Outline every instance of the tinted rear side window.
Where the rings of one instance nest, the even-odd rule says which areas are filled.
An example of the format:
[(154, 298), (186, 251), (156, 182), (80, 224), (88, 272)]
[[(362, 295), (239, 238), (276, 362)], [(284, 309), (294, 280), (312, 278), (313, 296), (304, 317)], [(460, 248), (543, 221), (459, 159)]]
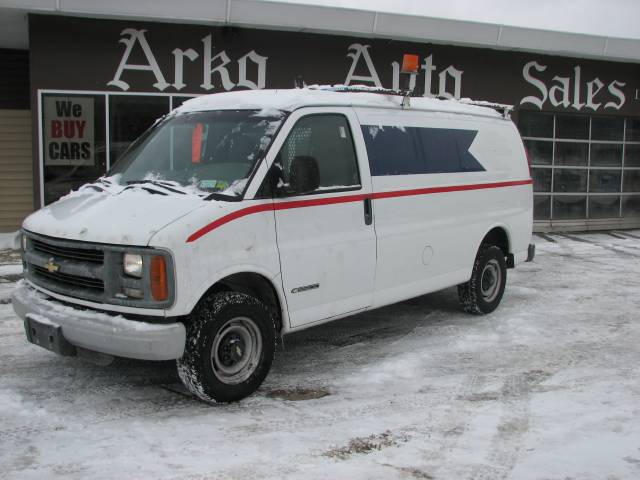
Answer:
[(485, 170), (475, 157), (468, 151), (478, 131), (473, 130), (363, 125), (362, 129), (369, 159), (371, 174), (375, 176), (485, 171)]

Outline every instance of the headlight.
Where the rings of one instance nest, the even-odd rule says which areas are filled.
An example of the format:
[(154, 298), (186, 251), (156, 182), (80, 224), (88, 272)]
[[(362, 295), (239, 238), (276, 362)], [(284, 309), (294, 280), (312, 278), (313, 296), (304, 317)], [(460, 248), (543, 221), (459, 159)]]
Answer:
[(21, 233), (21, 243), (22, 251), (25, 252), (26, 252), (27, 242), (27, 238), (25, 234), (23, 233)]
[(142, 278), (142, 272), (143, 262), (141, 254), (136, 254), (124, 253), (123, 264), (124, 273), (130, 276), (138, 278)]

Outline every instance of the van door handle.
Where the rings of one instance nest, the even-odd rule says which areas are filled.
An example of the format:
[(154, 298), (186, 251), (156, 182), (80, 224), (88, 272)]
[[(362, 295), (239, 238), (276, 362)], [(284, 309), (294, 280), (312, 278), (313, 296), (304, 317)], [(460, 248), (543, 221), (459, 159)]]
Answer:
[(364, 216), (365, 224), (367, 225), (371, 225), (373, 220), (372, 207), (372, 202), (370, 198), (365, 198), (364, 201)]

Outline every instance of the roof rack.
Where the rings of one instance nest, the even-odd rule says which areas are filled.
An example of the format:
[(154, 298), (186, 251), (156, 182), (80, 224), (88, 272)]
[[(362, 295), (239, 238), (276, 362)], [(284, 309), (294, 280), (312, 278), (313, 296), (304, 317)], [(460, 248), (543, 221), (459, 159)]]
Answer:
[(484, 107), (491, 108), (501, 114), (506, 119), (510, 118), (511, 113), (515, 107), (513, 105), (503, 104), (493, 102), (472, 100), (467, 98), (457, 100), (464, 104)]
[(385, 94), (403, 96), (410, 94), (413, 96), (419, 96), (411, 92), (386, 88), (380, 87), (372, 87), (364, 85), (356, 85), (352, 86), (342, 85), (312, 85), (307, 87), (309, 89), (336, 92), (348, 92), (371, 93)]
[[(319, 90), (337, 92), (375, 93), (381, 94), (401, 96), (405, 98), (410, 97), (418, 98), (423, 96), (413, 91), (391, 89), (380, 87), (372, 87), (364, 85), (356, 85), (352, 86), (340, 85), (313, 85), (306, 87), (313, 90)], [(490, 108), (496, 111), (506, 119), (509, 119), (514, 107), (510, 105), (484, 101), (474, 100), (466, 98), (460, 99), (455, 99), (440, 95), (430, 95), (423, 98), (430, 98), (442, 100), (456, 101), (463, 104)]]

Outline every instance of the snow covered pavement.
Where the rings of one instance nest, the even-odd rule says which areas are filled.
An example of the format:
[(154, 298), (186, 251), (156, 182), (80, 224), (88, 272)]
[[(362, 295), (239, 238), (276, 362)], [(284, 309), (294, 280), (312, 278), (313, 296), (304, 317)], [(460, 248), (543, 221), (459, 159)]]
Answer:
[[(119, 360), (106, 368), (54, 355), (27, 343), (21, 325), (7, 300), (17, 278), (16, 267), (0, 266), (0, 477), (12, 479), (70, 478), (231, 479), (271, 478), (426, 479), (640, 479), (640, 231), (606, 233), (535, 236), (538, 252), (535, 262), (511, 271), (502, 305), (492, 316), (476, 317), (460, 313), (454, 288), (285, 337), (285, 351), (278, 351), (272, 371), (259, 392), (240, 404), (209, 406), (174, 391), (178, 381), (173, 364)], [(0, 263), (9, 264), (19, 261), (4, 251)]]

